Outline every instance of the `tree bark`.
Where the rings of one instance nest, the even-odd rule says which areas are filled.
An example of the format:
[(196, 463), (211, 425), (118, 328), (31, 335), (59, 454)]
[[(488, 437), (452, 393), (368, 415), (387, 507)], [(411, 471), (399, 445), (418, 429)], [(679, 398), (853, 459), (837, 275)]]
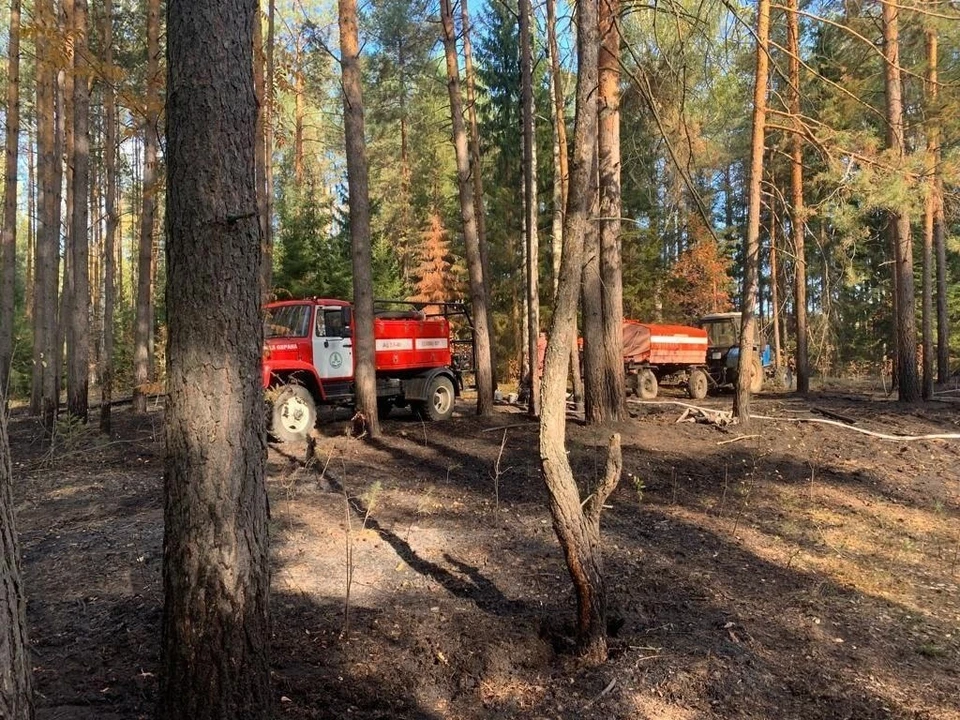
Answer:
[(453, 137), (455, 149), (461, 214), (470, 285), (475, 335), (474, 351), (476, 360), (477, 414), (484, 415), (493, 411), (493, 380), (491, 338), (488, 322), (489, 317), (477, 228), (474, 190), (470, 178), (470, 165), (467, 135), (463, 118), (457, 50), (451, 0), (441, 0), (441, 17), (446, 64), (448, 90), (450, 99)]
[(529, 0), (519, 0), (519, 16), (522, 114), (523, 120), (523, 181), (525, 217), (524, 222), (526, 254), (527, 296), (527, 353), (529, 368), (529, 402), (528, 409), (530, 417), (539, 417), (541, 385), (538, 358), (538, 347), (540, 331), (538, 210), (537, 187), (535, 110), (533, 92), (533, 44), (531, 24), (531, 5)]
[(158, 129), (160, 105), (159, 46), (160, 0), (148, 0), (146, 32), (147, 36), (147, 80), (146, 113), (143, 126), (144, 149), (143, 190), (138, 258), (137, 290), (134, 359), (134, 375), (133, 410), (137, 413), (145, 413), (147, 409), (147, 387), (150, 381), (153, 290), (152, 255), (156, 213), (156, 198), (159, 187), (157, 171)]
[(599, 107), (598, 127), (600, 268), (602, 309), (603, 389), (602, 395), (603, 415), (607, 421), (622, 421), (625, 414), (625, 384), (622, 331), (623, 325), (623, 295), (621, 245), (621, 212), (620, 89), (620, 35), (619, 22), (620, 0), (600, 0)]
[(789, 81), (788, 96), (789, 110), (796, 128), (791, 140), (791, 213), (790, 220), (794, 251), (794, 303), (796, 344), (795, 361), (798, 393), (805, 394), (809, 392), (810, 371), (809, 366), (807, 309), (807, 276), (805, 250), (806, 213), (804, 204), (802, 155), (803, 143), (800, 121), (800, 100), (799, 23), (798, 0), (788, 0), (787, 11), (788, 28), (787, 37), (789, 61)]
[(941, 112), (939, 104), (938, 55), (939, 36), (935, 29), (927, 30), (927, 41), (930, 118), (929, 139), (929, 153), (933, 164), (931, 194), (933, 202), (932, 210), (933, 216), (933, 247), (936, 259), (937, 370), (937, 380), (941, 383), (947, 383), (950, 373), (949, 360), (949, 334), (947, 297), (948, 293), (942, 170), (941, 127)]
[[(106, 185), (104, 192), (105, 221), (104, 254), (103, 350), (103, 362), (101, 379), (100, 429), (107, 434), (111, 429), (111, 409), (113, 390), (114, 364), (114, 314), (116, 299), (115, 259), (117, 230), (119, 222), (116, 199), (117, 191), (117, 116), (116, 91), (113, 83), (104, 83), (104, 166)], [(104, 0), (102, 42), (104, 55), (103, 62), (109, 72), (113, 67), (113, 0)]]
[(73, 201), (70, 272), (72, 276), (69, 320), (72, 342), (68, 347), (67, 364), (67, 409), (69, 414), (85, 423), (88, 415), (88, 400), (90, 353), (89, 322), (90, 292), (89, 265), (89, 235), (88, 231), (90, 174), (89, 113), (90, 100), (86, 57), (87, 53), (88, 11), (87, 0), (75, 0), (73, 16), (74, 45), (73, 122)]
[(268, 510), (264, 476), (266, 447), (260, 370), (263, 334), (261, 291), (262, 251), (255, 182), (256, 108), (252, 74), (253, 16), (257, 4), (251, 0), (169, 0), (167, 7), (167, 202), (170, 234), (167, 249), (167, 296), (169, 331), (164, 520), (164, 604), (158, 717), (162, 720), (267, 719), (270, 715), (269, 662), (269, 617)]
[(760, 216), (762, 199), (761, 192), (765, 138), (765, 126), (769, 73), (769, 58), (770, 0), (759, 0), (757, 23), (757, 44), (749, 178), (748, 183), (748, 211), (747, 230), (744, 242), (744, 278), (742, 292), (742, 308), (738, 371), (734, 404), (734, 412), (740, 424), (744, 426), (750, 425), (751, 371), (756, 371), (754, 366), (756, 326), (755, 310), (758, 281)]
[[(913, 246), (908, 208), (905, 204), (890, 210), (889, 214), (895, 242), (894, 269), (896, 276), (897, 312), (895, 319), (897, 339), (897, 375), (899, 399), (906, 402), (915, 402), (920, 399), (916, 360), (916, 329), (913, 266)], [(887, 126), (887, 144), (895, 153), (901, 168), (905, 160), (905, 152), (901, 72), (899, 46), (898, 9), (890, 0), (881, 0), (882, 12), (883, 40)]]
[(598, 13), (596, 0), (582, 0), (578, 6), (579, 31), (577, 35), (578, 59), (577, 104), (574, 154), (570, 182), (570, 193), (564, 229), (564, 243), (558, 288), (545, 360), (540, 428), (540, 454), (553, 522), (577, 594), (579, 647), (584, 657), (591, 662), (603, 662), (607, 655), (606, 630), (606, 599), (599, 532), (599, 514), (604, 502), (619, 478), (619, 468), (615, 461), (619, 454), (619, 436), (612, 440), (607, 476), (594, 494), (582, 504), (565, 449), (566, 383), (568, 362), (574, 329), (585, 235), (593, 221), (598, 108), (595, 95), (598, 78)]
[(366, 420), (367, 431), (372, 439), (380, 436), (380, 428), (377, 411), (373, 292), (371, 265), (370, 215), (364, 113), (362, 98), (356, 0), (339, 0), (339, 20), (344, 117), (352, 252), (354, 297), (355, 377), (357, 407)]
[(928, 64), (924, 89), (928, 107), (927, 120), (927, 145), (925, 157), (926, 182), (928, 187), (924, 211), (923, 240), (922, 248), (921, 331), (922, 356), (921, 395), (924, 400), (932, 400), (934, 391), (933, 293), (934, 232), (936, 199), (936, 157), (935, 153), (937, 129), (930, 101), (931, 88), (937, 84), (937, 38), (935, 33), (928, 30), (926, 34), (926, 44)]
[(49, 435), (53, 433), (58, 410), (58, 307), (61, 181), (61, 158), (56, 126), (57, 114), (57, 71), (51, 60), (53, 54), (51, 34), (56, 27), (52, 0), (38, 0), (35, 6), (38, 29), (36, 41), (38, 68), (36, 111), (38, 121), (37, 144), (38, 202), (34, 306), (34, 340), (31, 412), (40, 416), (45, 432)]
[(26, 602), (21, 573), (21, 555), (16, 528), (14, 507), (12, 467), (8, 440), (5, 390), (0, 387), (0, 718), (7, 720), (32, 720), (34, 713), (31, 682), (32, 676), (26, 621)]
[[(19, 99), (20, 0), (11, 0), (10, 9), (8, 47), (8, 66), (6, 116), (3, 222), (0, 238), (0, 395), (7, 397), (14, 340), (15, 290), (17, 225), (17, 179), (19, 156), (20, 107)], [(0, 403), (0, 414), (6, 410), (5, 403)]]
[(265, 174), (265, 210), (266, 221), (264, 242), (265, 252), (263, 267), (263, 288), (266, 293), (270, 293), (272, 289), (273, 254), (274, 248), (273, 225), (274, 194), (273, 186), (274, 116), (276, 106), (275, 59), (275, 28), (276, 0), (268, 0), (268, 21), (266, 47), (266, 92), (264, 118)]
[(771, 203), (769, 215), (769, 253), (771, 296), (771, 319), (773, 334), (773, 357), (774, 368), (778, 378), (780, 377), (782, 348), (780, 328), (780, 273), (778, 253), (778, 243), (777, 238), (779, 229), (775, 205)]

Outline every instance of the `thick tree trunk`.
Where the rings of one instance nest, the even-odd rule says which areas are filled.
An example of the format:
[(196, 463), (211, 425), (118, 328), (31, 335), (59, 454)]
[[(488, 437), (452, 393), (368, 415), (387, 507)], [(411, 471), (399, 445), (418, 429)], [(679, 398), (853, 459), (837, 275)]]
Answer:
[(757, 371), (754, 361), (755, 353), (756, 320), (755, 313), (759, 265), (759, 237), (762, 196), (761, 191), (765, 138), (765, 128), (769, 72), (769, 58), (770, 0), (760, 0), (758, 6), (757, 29), (757, 42), (750, 164), (748, 183), (748, 215), (747, 230), (744, 242), (744, 277), (742, 293), (741, 331), (739, 341), (739, 359), (734, 411), (740, 424), (745, 426), (750, 424), (751, 374)]
[(135, 413), (145, 413), (147, 409), (147, 387), (150, 382), (153, 290), (152, 277), (153, 240), (155, 228), (157, 191), (159, 187), (157, 171), (158, 129), (160, 105), (159, 46), (160, 0), (147, 0), (147, 85), (146, 114), (143, 126), (144, 148), (143, 193), (138, 258), (137, 292), (134, 349), (134, 376), (133, 408)]
[(57, 70), (48, 60), (53, 56), (51, 33), (55, 23), (52, 0), (38, 0), (35, 7), (39, 29), (36, 40), (38, 70), (36, 110), (38, 121), (37, 146), (37, 169), (39, 178), (34, 305), (34, 340), (31, 412), (40, 415), (44, 429), (49, 435), (53, 432), (58, 410), (58, 310), (61, 180), (61, 156), (56, 127), (57, 109)]
[(254, 35), (253, 62), (254, 82), (258, 108), (256, 135), (257, 139), (255, 161), (259, 219), (261, 227), (261, 237), (264, 244), (263, 252), (264, 266), (261, 275), (261, 290), (265, 301), (269, 301), (268, 293), (269, 289), (266, 269), (270, 262), (270, 252), (267, 245), (269, 224), (267, 205), (266, 156), (266, 136), (267, 114), (266, 89), (266, 55), (264, 46), (262, 20), (258, 2), (258, 8), (254, 20)]
[[(6, 398), (9, 386), (9, 380), (13, 349), (14, 331), (17, 222), (17, 181), (19, 154), (20, 109), (19, 96), (20, 12), (20, 0), (11, 0), (10, 7), (8, 51), (8, 76), (7, 80), (4, 189), (3, 222), (0, 238), (0, 395)], [(5, 411), (5, 403), (0, 403), (0, 414)]]
[[(935, 153), (936, 139), (935, 120), (930, 112), (927, 124), (927, 149), (925, 157), (926, 180), (928, 188), (924, 211), (922, 255), (921, 324), (922, 362), (921, 385), (921, 395), (924, 400), (932, 400), (934, 391), (933, 296), (934, 228), (935, 224), (936, 192), (936, 157)], [(928, 64), (925, 87), (925, 93), (929, 105), (930, 89), (937, 83), (936, 51), (937, 39), (933, 32), (927, 30), (926, 39)]]
[(75, 0), (73, 18), (74, 41), (73, 128), (73, 202), (70, 271), (72, 275), (69, 324), (72, 341), (67, 353), (67, 407), (69, 414), (83, 421), (87, 421), (90, 355), (89, 320), (90, 294), (89, 265), (89, 234), (88, 230), (90, 174), (89, 111), (90, 104), (87, 65), (87, 0)]
[(781, 353), (782, 349), (780, 327), (780, 279), (777, 236), (779, 227), (777, 220), (776, 205), (772, 202), (769, 214), (769, 252), (771, 299), (771, 314), (773, 349), (773, 358), (774, 370), (778, 378), (780, 377), (781, 363)]
[(483, 415), (492, 412), (493, 403), (493, 380), (491, 338), (488, 321), (488, 302), (485, 288), (477, 227), (474, 191), (470, 178), (470, 163), (466, 129), (463, 118), (454, 22), (452, 13), (451, 0), (441, 0), (441, 16), (453, 134), (456, 158), (461, 216), (469, 276), (475, 334), (475, 346), (477, 394), (477, 413)]
[[(899, 399), (906, 402), (914, 402), (920, 399), (916, 359), (916, 330), (913, 267), (913, 246), (908, 208), (904, 205), (890, 210), (890, 219), (895, 238), (894, 269), (896, 276), (897, 312), (895, 323), (897, 338), (897, 375)], [(901, 71), (899, 47), (898, 8), (888, 0), (882, 0), (882, 14), (887, 128), (887, 144), (895, 153), (901, 167), (905, 161), (905, 152)]]
[(266, 52), (266, 72), (264, 126), (265, 164), (265, 211), (266, 221), (264, 242), (265, 254), (263, 265), (263, 288), (266, 293), (270, 293), (272, 289), (273, 254), (274, 248), (273, 225), (274, 196), (273, 187), (274, 113), (276, 106), (275, 63), (275, 28), (276, 0), (268, 0)]
[(537, 188), (535, 113), (533, 90), (533, 45), (531, 23), (531, 8), (529, 0), (519, 0), (521, 69), (521, 87), (523, 130), (523, 159), (524, 221), (526, 256), (527, 293), (526, 297), (527, 313), (527, 360), (529, 368), (529, 415), (538, 418), (540, 410), (541, 372), (538, 361), (538, 346), (540, 330), (538, 209)]
[[(114, 363), (114, 314), (116, 298), (115, 262), (116, 240), (119, 217), (116, 200), (117, 190), (117, 118), (116, 91), (112, 83), (106, 83), (104, 89), (104, 166), (106, 185), (104, 192), (105, 219), (106, 223), (104, 244), (103, 358), (101, 381), (100, 429), (107, 434), (111, 429), (111, 407), (113, 391)], [(113, 0), (104, 0), (102, 39), (105, 66), (109, 71), (113, 66)]]
[(607, 475), (602, 485), (582, 504), (565, 449), (566, 382), (568, 362), (574, 329), (585, 235), (593, 221), (595, 198), (595, 165), (597, 134), (598, 20), (597, 0), (582, 0), (579, 5), (577, 108), (575, 127), (575, 145), (559, 283), (545, 360), (540, 428), (540, 453), (554, 527), (565, 556), (578, 599), (578, 631), (581, 652), (589, 662), (602, 662), (607, 656), (606, 629), (606, 600), (599, 532), (599, 511), (619, 478), (619, 436), (612, 443)]
[(27, 636), (26, 613), (26, 599), (21, 578), (21, 557), (16, 528), (14, 509), (12, 467), (8, 441), (5, 391), (0, 388), (0, 718), (7, 720), (32, 720), (34, 714), (31, 683), (32, 673)]
[(621, 219), (620, 94), (620, 35), (619, 22), (620, 0), (600, 0), (599, 109), (598, 127), (600, 268), (602, 311), (603, 384), (602, 399), (604, 418), (609, 421), (621, 421), (625, 414), (625, 384), (622, 331), (623, 323), (623, 294), (621, 248)]
[(362, 99), (356, 0), (339, 0), (339, 20), (343, 97), (353, 274), (355, 339), (355, 376), (357, 407), (365, 417), (368, 434), (373, 438), (380, 437), (380, 428), (377, 412), (373, 291), (371, 263), (370, 215), (363, 101)]
[(261, 283), (262, 253), (255, 181), (256, 107), (252, 76), (253, 16), (257, 6), (250, 0), (169, 0), (167, 7), (167, 202), (170, 234), (167, 249), (167, 305), (169, 314), (168, 393), (166, 408), (165, 525), (163, 581), (165, 594), (158, 717), (162, 720), (264, 719), (270, 718), (268, 597), (269, 589), (267, 502), (264, 473), (266, 447), (260, 370), (263, 335)]
[(796, 349), (795, 358), (798, 394), (806, 394), (809, 390), (810, 372), (809, 365), (807, 315), (807, 276), (805, 250), (806, 211), (804, 206), (802, 154), (803, 143), (800, 126), (800, 100), (799, 23), (798, 0), (788, 0), (787, 22), (788, 26), (789, 83), (788, 94), (789, 109), (796, 129), (791, 140), (791, 232), (794, 250), (794, 300)]

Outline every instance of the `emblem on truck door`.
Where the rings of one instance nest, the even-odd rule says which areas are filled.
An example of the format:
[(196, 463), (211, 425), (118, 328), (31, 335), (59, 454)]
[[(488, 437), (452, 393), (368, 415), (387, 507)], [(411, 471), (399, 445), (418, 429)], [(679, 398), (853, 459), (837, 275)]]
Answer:
[(339, 352), (334, 351), (330, 356), (330, 366), (336, 369), (340, 368), (343, 363), (343, 358)]

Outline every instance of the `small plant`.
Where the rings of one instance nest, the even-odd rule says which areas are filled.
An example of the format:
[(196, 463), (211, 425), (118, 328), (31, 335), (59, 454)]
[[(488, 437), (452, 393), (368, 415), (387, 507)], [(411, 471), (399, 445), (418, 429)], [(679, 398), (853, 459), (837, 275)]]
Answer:
[(633, 486), (637, 494), (637, 498), (638, 504), (642, 505), (645, 486), (644, 480), (640, 477), (631, 473), (627, 473), (627, 477)]
[(365, 509), (361, 529), (361, 533), (365, 528), (366, 524), (377, 503), (382, 487), (381, 481), (377, 480), (360, 496), (361, 503)]

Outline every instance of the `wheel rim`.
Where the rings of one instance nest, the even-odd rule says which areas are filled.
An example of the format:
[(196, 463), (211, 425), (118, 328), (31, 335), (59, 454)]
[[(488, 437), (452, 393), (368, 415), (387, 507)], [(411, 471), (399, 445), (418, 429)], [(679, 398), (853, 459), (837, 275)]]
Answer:
[(310, 411), (308, 406), (302, 398), (294, 395), (284, 400), (281, 406), (279, 415), (281, 424), (286, 430), (292, 433), (301, 434), (310, 430)]
[(640, 382), (644, 394), (651, 394), (655, 392), (656, 388), (656, 377), (650, 372), (648, 371), (643, 373)]
[(449, 388), (444, 385), (440, 385), (435, 389), (433, 399), (433, 405), (437, 414), (444, 415), (448, 412), (451, 406), (452, 400)]
[(694, 394), (699, 396), (706, 394), (707, 386), (707, 380), (705, 375), (699, 371), (693, 374), (693, 384)]

